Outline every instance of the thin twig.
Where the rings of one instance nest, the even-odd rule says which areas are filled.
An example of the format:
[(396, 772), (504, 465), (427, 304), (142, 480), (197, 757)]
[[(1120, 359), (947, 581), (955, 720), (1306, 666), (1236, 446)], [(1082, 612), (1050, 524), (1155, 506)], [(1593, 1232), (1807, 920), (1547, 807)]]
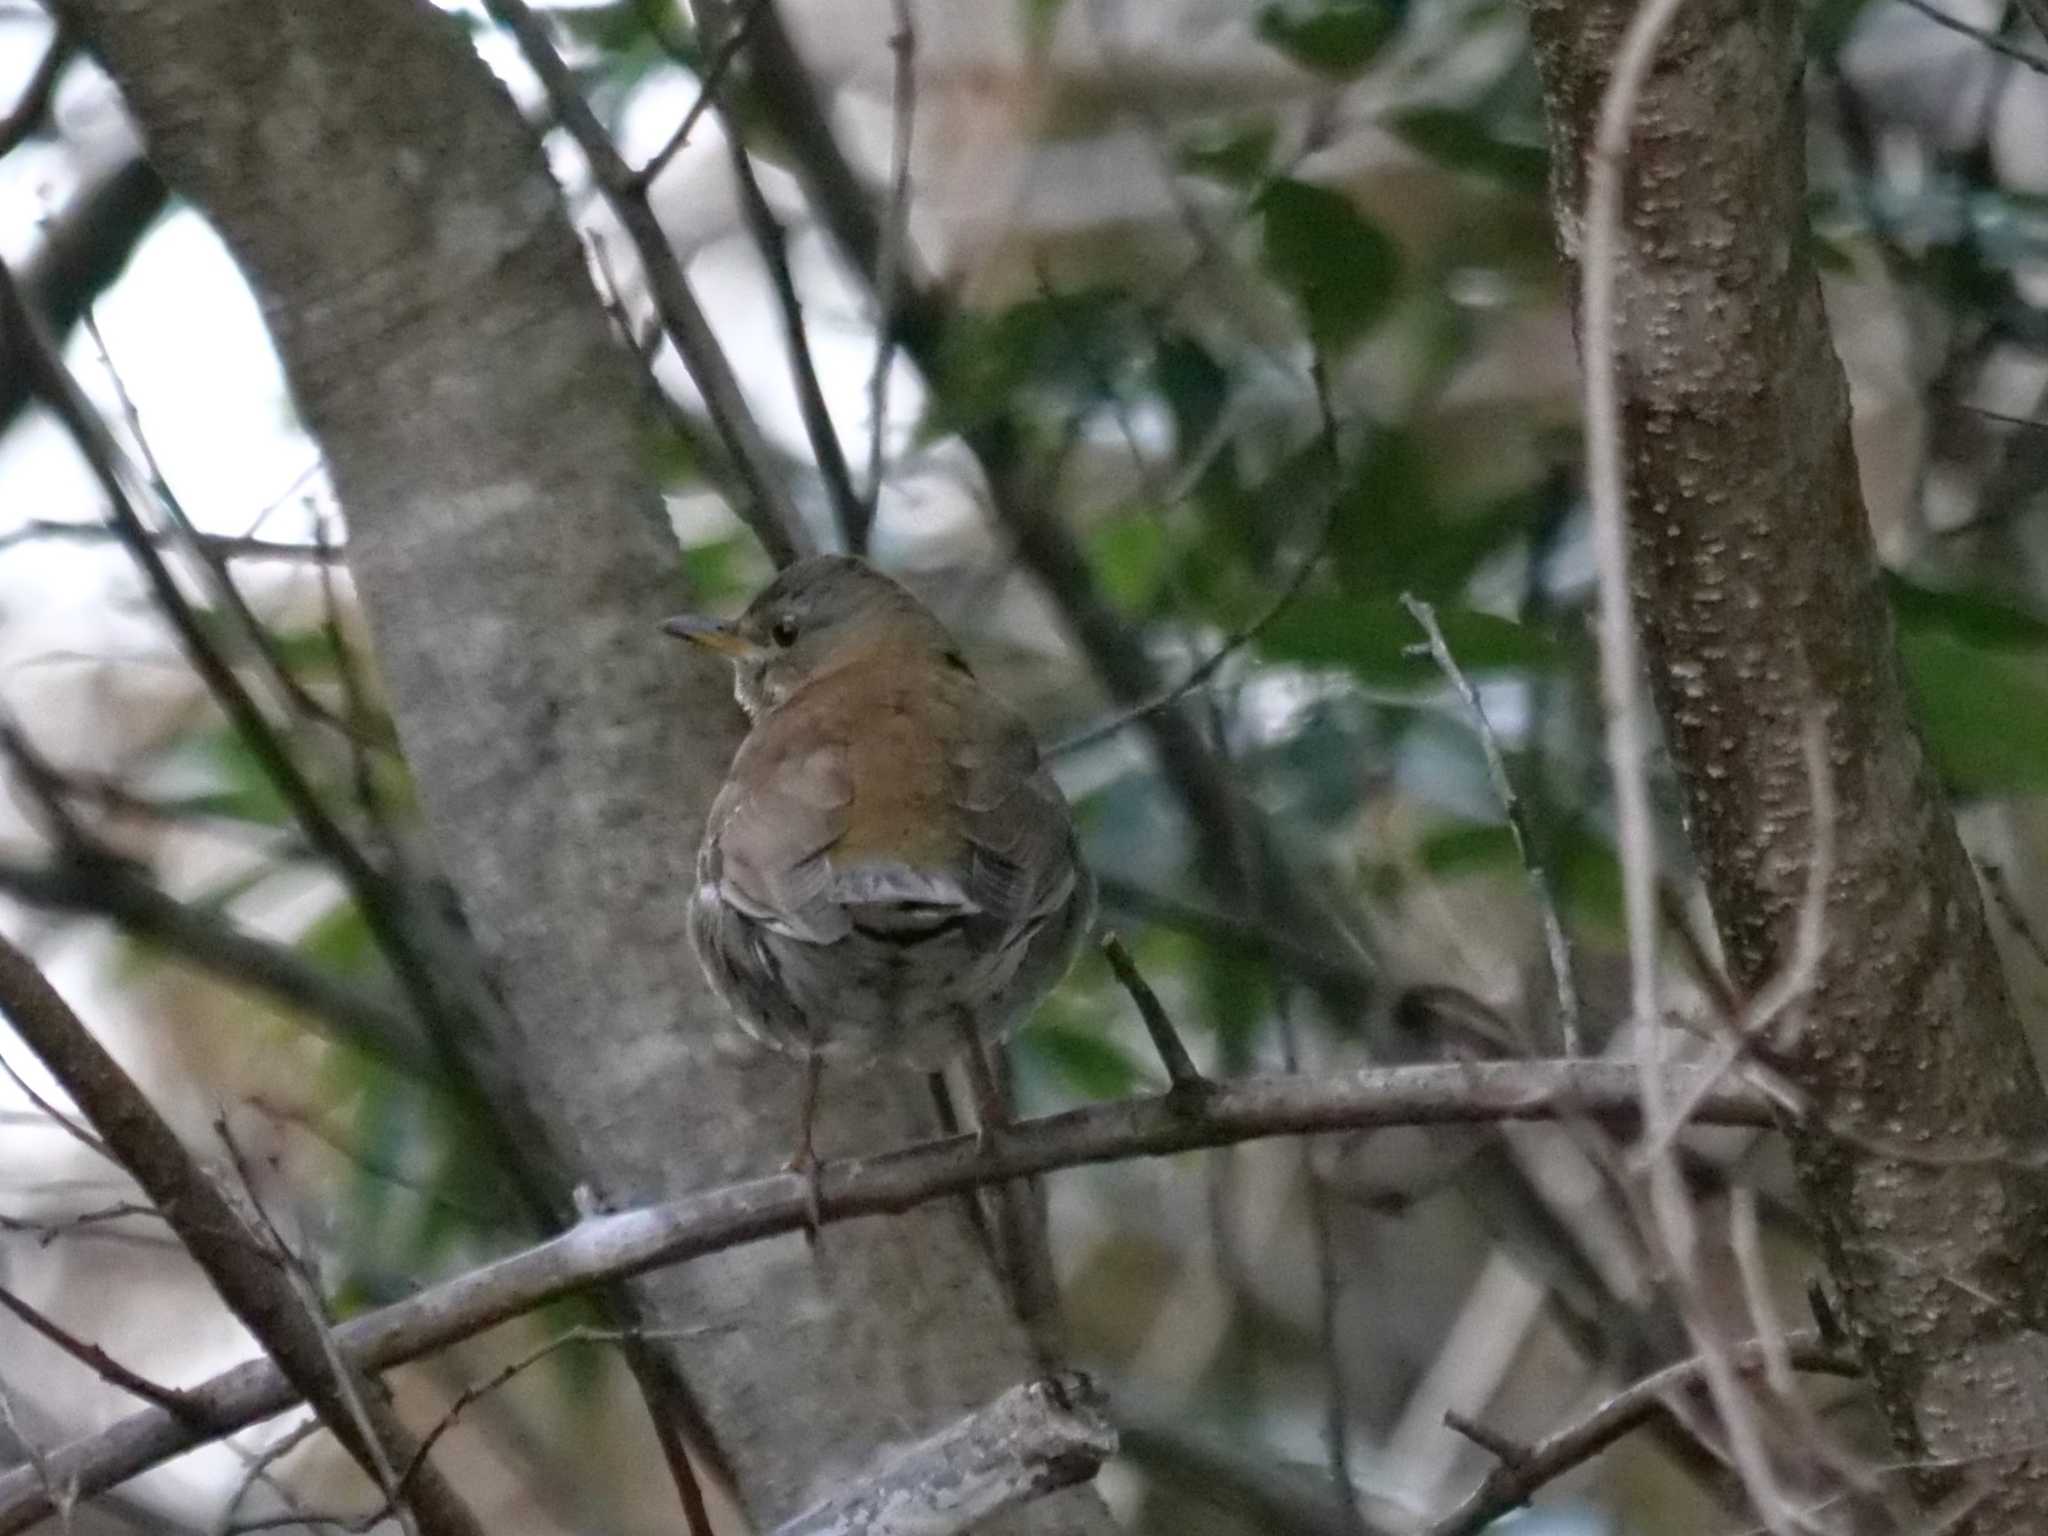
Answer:
[(721, 107), (741, 211), (765, 265), (781, 316), (793, 383), (806, 434), (847, 549), (864, 554), (868, 540), (871, 510), (854, 489), (851, 470), (817, 375), (802, 304), (789, 258), (787, 234), (762, 190), (737, 121)]
[(1195, 1065), (1162, 1002), (1142, 974), (1120, 937), (1113, 932), (1104, 935), (1099, 946), (1117, 979), (1133, 1001), (1174, 1088), (1182, 1092), (1206, 1090), (1208, 1081)]
[(907, 245), (916, 105), (915, 66), (917, 43), (911, 0), (891, 0), (895, 27), (888, 42), (893, 57), (891, 175), (889, 204), (883, 218), (874, 276), (874, 296), (877, 332), (875, 357), (868, 379), (869, 426), (867, 512), (868, 525), (871, 530), (885, 477), (885, 446), (889, 378), (898, 343), (897, 291)]
[[(1793, 949), (1788, 961), (1745, 1002), (1708, 1059), (1700, 1088), (1721, 1080), (1754, 1046), (1758, 1039), (1809, 994), (1816, 982), (1827, 949), (1826, 920), (1828, 890), (1833, 874), (1836, 827), (1836, 806), (1832, 774), (1826, 757), (1825, 728), (1817, 715), (1807, 720), (1801, 739), (1809, 791), (1808, 852), (1805, 887), (1796, 917)], [(1636, 1155), (1639, 1164), (1659, 1154), (1684, 1125), (1690, 1109), (1689, 1097), (1676, 1101), (1663, 1131), (1649, 1137)]]
[[(274, 1362), (280, 1377), (308, 1400), (354, 1459), (375, 1476), (385, 1445), (405, 1449), (411, 1442), (395, 1413), (380, 1396), (356, 1394), (350, 1372), (328, 1356), (328, 1341), (302, 1311), (291, 1282), (219, 1184), (196, 1161), (147, 1098), (24, 954), (0, 938), (0, 1010), (114, 1151), (229, 1307)], [(412, 1505), (427, 1536), (479, 1536), (483, 1527), (439, 1474), (420, 1480)], [(231, 1432), (196, 1399), (188, 1398), (186, 1417), (206, 1439)]]
[(318, 1434), (324, 1427), (317, 1415), (310, 1415), (299, 1424), (258, 1452), (248, 1455), (242, 1476), (212, 1527), (211, 1536), (222, 1536), (234, 1526), (237, 1511), (260, 1481), (270, 1487), (299, 1519), (307, 1518), (290, 1491), (270, 1473), (271, 1466)]
[(47, 1246), (62, 1236), (95, 1226), (131, 1218), (161, 1218), (153, 1208), (139, 1203), (125, 1201), (55, 1217), (25, 1217), (0, 1213), (0, 1232), (36, 1237), (40, 1246)]
[(749, 494), (780, 528), (788, 545), (802, 554), (814, 547), (807, 528), (725, 356), (638, 181), (582, 95), (543, 23), (522, 0), (483, 0), (488, 13), (509, 31), (536, 73), (561, 124), (584, 152), (599, 186), (634, 244), (658, 312), (703, 399), (715, 428), (732, 450), (735, 466)]
[(109, 1384), (184, 1418), (193, 1411), (184, 1393), (149, 1380), (113, 1359), (102, 1347), (78, 1337), (4, 1286), (0, 1286), (0, 1306), (31, 1330), (94, 1373)]
[[(1079, 1165), (1175, 1153), (1257, 1139), (1404, 1124), (1476, 1124), (1582, 1116), (1630, 1122), (1641, 1115), (1635, 1074), (1627, 1064), (1582, 1059), (1428, 1064), (1321, 1073), (1313, 1077), (1255, 1076), (1220, 1081), (1193, 1106), (1169, 1093), (1095, 1105), (1013, 1124), (991, 1150), (969, 1135), (826, 1165), (818, 1173), (819, 1210), (826, 1221), (900, 1211), (992, 1182)], [(812, 1211), (810, 1180), (789, 1172), (713, 1189), (650, 1208), (588, 1217), (564, 1234), (336, 1327), (336, 1338), (349, 1360), (377, 1372), (437, 1350), (569, 1293), (805, 1227)], [(191, 1389), (215, 1429), (201, 1434), (162, 1413), (147, 1411), (53, 1452), (56, 1469), (87, 1493), (99, 1492), (169, 1457), (291, 1406), (296, 1393), (274, 1361), (256, 1359)], [(1706, 1098), (1694, 1122), (1773, 1126), (1778, 1111), (1768, 1097), (1733, 1082)], [(0, 1472), (0, 1536), (9, 1536), (51, 1511), (38, 1482), (17, 1472)], [(1677, 1068), (1674, 1088), (1688, 1086), (1690, 1069)]]
[(887, 1456), (881, 1464), (816, 1506), (775, 1528), (771, 1536), (958, 1536), (981, 1527), (997, 1512), (1092, 1477), (1101, 1463), (1116, 1452), (1119, 1439), (1085, 1377), (1068, 1373), (1017, 1387), (910, 1448)]
[(1564, 1055), (1582, 1054), (1580, 1008), (1571, 954), (1560, 916), (1557, 899), (1508, 771), (1500, 745), (1478, 694), (1450, 651), (1432, 606), (1404, 592), (1401, 601), (1425, 632), (1429, 653), (1465, 704), (1480, 742), (1496, 796), (1500, 802), (1539, 913), (1554, 984)]
[(9, 154), (31, 134), (45, 117), (64, 69), (76, 52), (76, 40), (62, 22), (55, 22), (45, 50), (12, 109), (0, 122), (0, 157)]
[[(223, 560), (270, 560), (300, 563), (318, 561), (344, 563), (346, 550), (338, 546), (319, 547), (302, 543), (250, 537), (201, 533), (197, 543), (214, 557)], [(120, 543), (120, 534), (105, 523), (33, 518), (0, 535), (0, 550), (40, 541), (65, 541), (89, 543)]]
[[(1532, 1445), (1512, 1461), (1500, 1460), (1466, 1501), (1427, 1529), (1425, 1536), (1472, 1536), (1499, 1518), (1526, 1504), (1539, 1489), (1600, 1453), (1661, 1410), (1668, 1398), (1698, 1383), (1706, 1368), (1704, 1357), (1695, 1357), (1662, 1369), (1613, 1395), (1582, 1419)], [(1836, 1352), (1823, 1348), (1811, 1333), (1786, 1338), (1786, 1358), (1799, 1370), (1837, 1375), (1857, 1375), (1857, 1367)], [(1763, 1348), (1756, 1340), (1731, 1351), (1741, 1370), (1752, 1372), (1763, 1367)]]
[(1995, 33), (1947, 14), (1929, 0), (1899, 0), (1906, 6), (1937, 25), (1971, 39), (1988, 49), (2014, 61), (2037, 73), (2048, 75), (2048, 59), (2018, 44), (2013, 43)]
[(0, 315), (30, 367), (33, 387), (68, 431), (107, 495), (114, 524), (146, 578), (157, 605), (177, 635), (191, 663), (315, 849), (331, 863), (402, 986), (425, 1020), (438, 1021), (447, 1007), (442, 985), (391, 902), (384, 880), (338, 824), (276, 730), (211, 639), (135, 509), (124, 486), (119, 451), (36, 318), (29, 312), (10, 276), (0, 270)]
[(677, 127), (640, 169), (630, 174), (633, 191), (643, 195), (675, 156), (684, 148), (698, 123), (716, 102), (720, 88), (751, 33), (759, 11), (772, 0), (747, 0), (736, 25), (715, 47), (713, 54), (701, 75), (698, 94)]
[[(1367, 1526), (1352, 1463), (1350, 1402), (1339, 1339), (1341, 1289), (1330, 1190), (1315, 1162), (1315, 1142), (1306, 1140), (1300, 1148), (1317, 1277), (1317, 1327), (1325, 1368), (1324, 1434), (1326, 1470), (1332, 1493), (1351, 1536), (1366, 1536)], [(1290, 1073), (1301, 1071), (1292, 997), (1297, 988), (1282, 988), (1277, 1018), (1283, 1064)]]
[(1251, 621), (1232, 632), (1219, 646), (1176, 683), (1102, 721), (1090, 725), (1052, 745), (1043, 754), (1054, 760), (1092, 745), (1161, 710), (1168, 709), (1208, 682), (1232, 657), (1252, 643), (1289, 607), (1306, 585), (1327, 550), (1328, 528), (1299, 562), (1280, 589)]

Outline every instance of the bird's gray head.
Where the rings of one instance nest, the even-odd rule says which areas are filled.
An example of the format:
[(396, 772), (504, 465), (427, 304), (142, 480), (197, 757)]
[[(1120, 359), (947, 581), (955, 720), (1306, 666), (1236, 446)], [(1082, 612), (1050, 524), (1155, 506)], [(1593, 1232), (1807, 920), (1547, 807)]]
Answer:
[(751, 717), (774, 708), (809, 681), (884, 646), (925, 647), (939, 655), (953, 655), (953, 645), (943, 626), (906, 588), (857, 558), (833, 555), (808, 558), (784, 568), (735, 620), (723, 623), (688, 614), (666, 621), (664, 631), (729, 657), (735, 665), (735, 696)]

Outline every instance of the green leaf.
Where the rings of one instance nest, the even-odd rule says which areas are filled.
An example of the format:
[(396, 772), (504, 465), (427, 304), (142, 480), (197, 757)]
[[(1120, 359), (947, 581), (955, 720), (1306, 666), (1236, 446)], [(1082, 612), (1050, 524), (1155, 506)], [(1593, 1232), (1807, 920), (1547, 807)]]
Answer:
[(1333, 510), (1330, 545), (1333, 564), (1345, 588), (1362, 593), (1395, 593), (1409, 586), (1408, 571), (1412, 558), (1428, 548), (1440, 530), (1434, 517), (1427, 460), (1412, 433), (1400, 428), (1376, 429)]
[(1065, 8), (1066, 0), (1019, 0), (1018, 19), (1029, 52), (1034, 56), (1042, 55), (1051, 45)]
[(1231, 186), (1250, 187), (1266, 176), (1277, 134), (1272, 121), (1259, 118), (1238, 128), (1201, 135), (1182, 147), (1178, 157), (1182, 170)]
[(1422, 866), (1431, 873), (1447, 876), (1496, 871), (1517, 863), (1519, 858), (1512, 832), (1506, 824), (1458, 823), (1431, 832), (1421, 840), (1417, 851)]
[(1450, 170), (1486, 177), (1518, 192), (1541, 193), (1548, 177), (1548, 151), (1540, 144), (1511, 142), (1496, 135), (1479, 114), (1464, 108), (1422, 107), (1391, 113), (1381, 122), (1411, 148)]
[(928, 437), (970, 428), (1010, 409), (1023, 395), (1035, 395), (1068, 407), (1094, 403), (1109, 393), (1114, 360), (1132, 355), (1140, 345), (1126, 295), (1112, 288), (1098, 287), (1032, 298), (996, 313), (963, 315), (948, 327), (923, 433)]
[(370, 968), (376, 955), (376, 948), (360, 911), (353, 903), (344, 900), (308, 927), (299, 939), (296, 946), (306, 957), (327, 968), (344, 973), (360, 973)]
[(1173, 415), (1180, 453), (1188, 455), (1204, 444), (1220, 419), (1229, 397), (1229, 374), (1197, 340), (1177, 333), (1162, 340), (1153, 355), (1152, 382)]
[(1037, 1022), (1025, 1030), (1019, 1038), (1066, 1087), (1083, 1097), (1101, 1101), (1127, 1097), (1138, 1084), (1137, 1068), (1119, 1047), (1094, 1032), (1064, 1024)]
[(1397, 29), (1397, 17), (1391, 8), (1377, 0), (1327, 0), (1311, 9), (1281, 4), (1270, 5), (1260, 12), (1255, 28), (1259, 38), (1305, 69), (1332, 79), (1353, 79), (1369, 65)]
[(1975, 594), (1942, 591), (1921, 586), (1896, 573), (1886, 572), (1883, 580), (1903, 634), (1940, 633), (1960, 643), (1992, 649), (2032, 652), (2048, 649), (2048, 621), (2025, 611)]
[(1327, 352), (1337, 352), (1369, 331), (1390, 309), (1400, 276), (1400, 256), (1393, 239), (1358, 213), (1342, 194), (1288, 178), (1277, 178), (1268, 182), (1253, 204), (1261, 219), (1266, 270), (1294, 297), (1312, 339)]
[[(1422, 638), (1414, 620), (1396, 598), (1303, 595), (1269, 622), (1258, 638), (1258, 648), (1269, 657), (1314, 666), (1345, 666), (1369, 686), (1404, 689), (1426, 686), (1440, 676), (1431, 658), (1413, 651)], [(1436, 615), (1452, 654), (1467, 675), (1550, 666), (1556, 657), (1552, 641), (1542, 633), (1495, 615), (1467, 608), (1439, 606)]]
[(1120, 607), (1129, 610), (1143, 609), (1155, 595), (1169, 563), (1166, 535), (1158, 517), (1139, 514), (1118, 518), (1095, 530), (1087, 540), (1089, 562), (1099, 576), (1104, 591)]
[(1927, 744), (1947, 783), (1963, 793), (1987, 795), (2048, 792), (2048, 686), (2036, 666), (1999, 652), (1969, 645), (1941, 629), (1902, 632), (1900, 643), (1919, 707)]

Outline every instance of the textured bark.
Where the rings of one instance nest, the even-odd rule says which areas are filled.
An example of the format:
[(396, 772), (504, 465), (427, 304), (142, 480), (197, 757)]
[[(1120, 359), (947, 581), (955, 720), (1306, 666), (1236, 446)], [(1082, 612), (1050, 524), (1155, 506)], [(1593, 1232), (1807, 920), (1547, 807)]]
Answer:
[[(1812, 832), (1801, 722), (1821, 711), (1839, 819), (1827, 909), (1828, 950), (1793, 1068), (1843, 1135), (1803, 1134), (1794, 1144), (1800, 1180), (1824, 1235), (1827, 1262), (1902, 1455), (1960, 1463), (1918, 1475), (1929, 1500), (1984, 1480), (1971, 1531), (2036, 1531), (2048, 1499), (2048, 1185), (1996, 1151), (2034, 1145), (2048, 1125), (2048, 1100), (2006, 995), (1973, 877), (1913, 718), (1857, 480), (1845, 390), (1806, 241), (1801, 39), (1792, 0), (1696, 0), (1680, 8), (1640, 105), (1625, 184), (1617, 327), (1638, 619), (1695, 849), (1738, 983), (1755, 989), (1790, 951)], [(1567, 256), (1576, 255), (1586, 167), (1601, 91), (1634, 0), (1531, 0), (1530, 13), (1552, 130), (1555, 206)]]
[[(472, 1064), (544, 1167), (565, 1210), (572, 1188), (612, 1205), (659, 1199), (775, 1167), (792, 1144), (795, 1074), (733, 1050), (684, 940), (684, 905), (704, 809), (741, 724), (719, 667), (690, 662), (656, 627), (680, 603), (675, 555), (636, 447), (637, 384), (629, 358), (612, 342), (537, 145), (452, 18), (406, 0), (68, 0), (61, 8), (122, 85), (164, 176), (214, 221), (259, 291), (300, 409), (323, 446), (350, 517), (350, 560), (434, 838), (512, 1016), (502, 1036), (466, 1042)], [(769, 1524), (808, 1506), (887, 1443), (913, 1440), (957, 1419), (1030, 1373), (1022, 1336), (958, 1214), (939, 1208), (833, 1230), (816, 1260), (793, 1238), (635, 1283), (645, 1322), (693, 1334), (674, 1346), (752, 1515)], [(828, 1154), (905, 1138), (920, 1127), (921, 1084), (829, 1077), (821, 1140)], [(1107, 1517), (1085, 1489), (1034, 1505), (1006, 1529), (1097, 1529)]]

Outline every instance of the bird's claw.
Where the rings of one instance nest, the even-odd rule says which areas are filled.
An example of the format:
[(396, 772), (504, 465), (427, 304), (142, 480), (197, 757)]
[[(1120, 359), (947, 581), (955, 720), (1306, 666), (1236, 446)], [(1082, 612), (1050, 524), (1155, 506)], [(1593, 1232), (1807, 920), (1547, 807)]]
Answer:
[(783, 1172), (795, 1174), (804, 1180), (805, 1192), (804, 1233), (807, 1244), (814, 1248), (818, 1245), (822, 1223), (822, 1211), (821, 1164), (813, 1149), (807, 1143), (800, 1147), (784, 1166)]

